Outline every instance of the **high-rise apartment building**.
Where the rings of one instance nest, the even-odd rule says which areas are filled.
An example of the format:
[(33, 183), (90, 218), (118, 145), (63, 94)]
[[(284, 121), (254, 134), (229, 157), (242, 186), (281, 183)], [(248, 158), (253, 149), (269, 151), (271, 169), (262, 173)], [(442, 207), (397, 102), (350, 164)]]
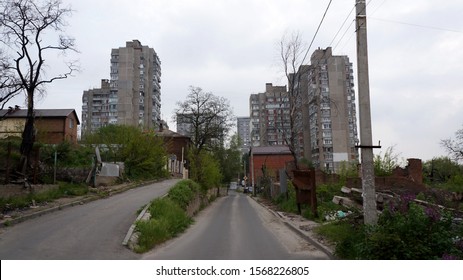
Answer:
[(125, 47), (118, 48), (111, 51), (110, 70), (110, 80), (103, 80), (101, 88), (85, 91), (83, 95), (82, 119), (83, 121), (82, 132), (93, 131), (108, 124), (119, 124), (139, 126), (145, 129), (155, 128), (161, 120), (161, 94), (160, 90), (161, 64), (160, 60), (154, 49), (143, 45), (137, 40), (127, 42)]
[(143, 46), (137, 39), (130, 42), (126, 42), (126, 47), (117, 48), (111, 50), (110, 87), (116, 91), (117, 101), (117, 124), (138, 125), (147, 128), (154, 128), (160, 120), (161, 95), (160, 91), (161, 63), (159, 58), (154, 49), (147, 46)]
[(116, 123), (117, 111), (115, 99), (115, 92), (111, 90), (109, 80), (105, 79), (101, 79), (101, 88), (97, 88), (84, 91), (82, 98), (82, 134), (88, 133), (96, 130), (111, 123)]
[(251, 145), (251, 132), (250, 128), (251, 118), (249, 117), (238, 117), (237, 120), (237, 130), (238, 136), (241, 140), (242, 144), (241, 149), (243, 154), (248, 153)]
[(310, 159), (315, 166), (323, 170), (337, 172), (343, 162), (358, 162), (358, 152), (355, 146), (358, 138), (357, 129), (355, 96), (353, 78), (353, 71), (352, 64), (347, 56), (333, 56), (331, 48), (324, 49), (319, 49), (314, 52), (311, 57), (311, 64), (307, 72), (306, 76), (308, 80), (307, 112), (304, 113), (303, 121), (308, 122), (303, 126), (309, 128), (309, 133), (304, 136), (304, 154), (306, 158)]
[(270, 83), (266, 83), (266, 92), (255, 94), (251, 94), (250, 99), (251, 136), (251, 142), (252, 146), (262, 146), (285, 145), (290, 133), (290, 106), (286, 86), (274, 86)]

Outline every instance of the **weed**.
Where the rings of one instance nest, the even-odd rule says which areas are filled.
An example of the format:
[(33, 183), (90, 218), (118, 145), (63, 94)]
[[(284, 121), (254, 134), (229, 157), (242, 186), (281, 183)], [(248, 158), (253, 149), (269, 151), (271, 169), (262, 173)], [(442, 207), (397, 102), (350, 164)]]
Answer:
[(6, 212), (15, 209), (20, 209), (28, 207), (31, 205), (32, 201), (39, 203), (49, 202), (57, 199), (63, 197), (75, 196), (79, 196), (84, 195), (88, 193), (88, 187), (84, 184), (75, 184), (71, 183), (59, 182), (59, 187), (56, 189), (52, 189), (42, 192), (30, 193), (26, 195), (15, 196), (7, 198), (0, 198), (0, 212)]
[(194, 199), (195, 195), (196, 195), (201, 191), (201, 187), (196, 183), (191, 180), (182, 180), (177, 183), (174, 187), (169, 190), (168, 197), (178, 204), (181, 208), (185, 210), (190, 202)]
[(153, 200), (149, 208), (151, 219), (147, 221), (140, 221), (136, 223), (136, 228), (139, 233), (139, 237), (137, 246), (135, 250), (136, 252), (140, 253), (148, 251), (156, 245), (176, 236), (187, 228), (191, 224), (192, 219), (188, 217), (183, 209), (174, 201), (168, 198), (160, 198)]
[(407, 202), (407, 205), (396, 205), (384, 210), (379, 217), (378, 224), (373, 226), (366, 226), (357, 223), (351, 218), (319, 227), (317, 232), (336, 243), (335, 254), (342, 259), (376, 259), (385, 260), (394, 259), (405, 260), (416, 259), (421, 260), (451, 258), (463, 259), (463, 249), (459, 245), (462, 228), (452, 224), (452, 219), (450, 215), (435, 208), (424, 208), (416, 204)]
[(11, 220), (7, 220), (9, 221), (6, 221), (2, 224), (6, 227), (8, 227), (12, 225), (12, 224)]

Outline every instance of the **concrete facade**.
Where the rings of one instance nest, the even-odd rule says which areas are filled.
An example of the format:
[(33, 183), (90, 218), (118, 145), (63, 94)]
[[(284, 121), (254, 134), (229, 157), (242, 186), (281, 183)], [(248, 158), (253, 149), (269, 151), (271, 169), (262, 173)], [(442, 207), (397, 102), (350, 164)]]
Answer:
[(286, 86), (273, 86), (272, 83), (267, 83), (265, 92), (256, 94), (251, 94), (250, 98), (251, 138), (251, 144), (253, 147), (264, 146), (284, 145), (286, 139), (289, 139), (290, 133), (290, 106)]
[(241, 150), (243, 154), (248, 153), (251, 146), (251, 128), (250, 130), (251, 122), (251, 118), (249, 117), (238, 117), (237, 120), (237, 129), (238, 137), (241, 139), (242, 143)]
[(117, 48), (111, 50), (110, 85), (111, 91), (116, 92), (117, 104), (117, 116), (110, 121), (119, 124), (140, 126), (146, 129), (155, 128), (161, 119), (160, 111), (161, 105), (161, 88), (160, 84), (161, 80), (161, 63), (159, 58), (154, 49), (143, 45), (137, 40), (126, 42), (126, 47)]
[(147, 46), (143, 46), (137, 39), (132, 41), (126, 42), (126, 46), (111, 50), (110, 71), (110, 80), (104, 79), (100, 82), (102, 87), (84, 91), (82, 98), (83, 106), (82, 105), (83, 134), (94, 131), (109, 124), (119, 124), (137, 126), (147, 129), (156, 129), (161, 121), (161, 63), (159, 58), (154, 49)]
[(105, 79), (101, 79), (101, 88), (97, 88), (84, 91), (82, 98), (82, 135), (95, 131), (104, 126), (117, 123), (117, 110), (116, 106), (117, 94), (116, 90), (111, 91), (109, 80)]
[(312, 161), (316, 168), (331, 172), (337, 172), (343, 163), (348, 162), (358, 163), (358, 152), (355, 146), (358, 141), (356, 110), (352, 63), (350, 63), (347, 56), (333, 56), (330, 48), (325, 49), (319, 49), (314, 52), (311, 57), (311, 64), (307, 74), (308, 84), (308, 92), (307, 101), (308, 107), (303, 121), (308, 122), (303, 126), (309, 128), (309, 135), (305, 135), (304, 140), (304, 151), (306, 157)]

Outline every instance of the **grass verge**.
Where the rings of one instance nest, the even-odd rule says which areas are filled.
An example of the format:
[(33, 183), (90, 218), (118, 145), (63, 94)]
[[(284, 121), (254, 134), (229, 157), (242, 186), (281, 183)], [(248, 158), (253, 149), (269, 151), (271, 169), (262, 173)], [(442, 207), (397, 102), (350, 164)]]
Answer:
[(136, 225), (136, 229), (139, 233), (138, 243), (134, 250), (138, 253), (142, 253), (148, 251), (156, 245), (176, 236), (187, 228), (192, 222), (192, 220), (178, 204), (168, 198), (160, 198), (154, 200), (148, 208), (152, 218), (146, 221), (138, 221)]
[(185, 231), (193, 221), (186, 212), (188, 205), (199, 195), (204, 195), (202, 188), (198, 184), (191, 180), (181, 180), (171, 189), (166, 197), (162, 198), (158, 198), (152, 201), (148, 209), (151, 216), (150, 220), (141, 220), (136, 223), (136, 230), (138, 233), (138, 241), (133, 250), (138, 253), (143, 253), (148, 251), (157, 245), (162, 243), (172, 238)]
[(25, 195), (8, 197), (9, 198), (0, 198), (0, 211), (5, 212), (16, 209), (20, 209), (28, 207), (34, 204), (34, 202), (38, 204), (40, 203), (49, 202), (59, 198), (66, 197), (81, 196), (87, 194), (89, 189), (85, 184), (68, 183), (64, 182), (58, 182), (59, 187), (55, 189), (48, 190), (43, 192), (31, 193)]

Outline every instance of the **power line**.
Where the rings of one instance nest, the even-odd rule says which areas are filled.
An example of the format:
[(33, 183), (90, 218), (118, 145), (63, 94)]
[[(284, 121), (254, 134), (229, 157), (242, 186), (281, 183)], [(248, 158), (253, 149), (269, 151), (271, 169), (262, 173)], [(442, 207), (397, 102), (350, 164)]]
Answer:
[(315, 33), (309, 46), (301, 62), (301, 65), (303, 65), (304, 61), (306, 58), (315, 39), (323, 22), (328, 11), (332, 2), (332, 0), (330, 0), (325, 11), (323, 16), (319, 24)]
[[(331, 46), (341, 30), (344, 26), (347, 21), (354, 10), (355, 8), (355, 4), (349, 13), (339, 29), (338, 30), (334, 37), (329, 45), (330, 46)], [(342, 40), (342, 37), (346, 34), (344, 33), (340, 40)]]
[[(333, 52), (341, 42), (344, 37), (347, 33), (351, 27), (355, 22), (355, 18), (354, 18), (349, 25), (339, 40), (333, 48)], [(356, 29), (349, 37), (344, 46), (342, 49), (344, 49), (345, 45), (346, 45), (349, 43), (353, 36), (357, 31)], [(364, 9), (357, 14), (356, 16), (364, 11), (366, 8), (372, 1), (373, 0), (369, 0)], [(355, 4), (351, 11), (348, 15), (345, 21), (348, 19), (354, 9), (355, 9), (356, 5)], [(384, 0), (381, 4), (375, 11), (376, 13), (376, 10), (387, 0)], [(344, 22), (343, 25), (345, 24)], [(332, 41), (331, 43), (333, 43)], [(334, 39), (333, 40), (334, 42)]]
[(368, 17), (368, 19), (372, 19), (374, 20), (388, 22), (398, 24), (406, 25), (423, 28), (428, 29), (432, 29), (442, 31), (452, 32), (459, 33), (463, 33), (463, 31), (459, 30), (454, 30), (440, 27), (423, 25), (411, 23), (404, 22), (400, 21), (385, 19), (372, 17)]

